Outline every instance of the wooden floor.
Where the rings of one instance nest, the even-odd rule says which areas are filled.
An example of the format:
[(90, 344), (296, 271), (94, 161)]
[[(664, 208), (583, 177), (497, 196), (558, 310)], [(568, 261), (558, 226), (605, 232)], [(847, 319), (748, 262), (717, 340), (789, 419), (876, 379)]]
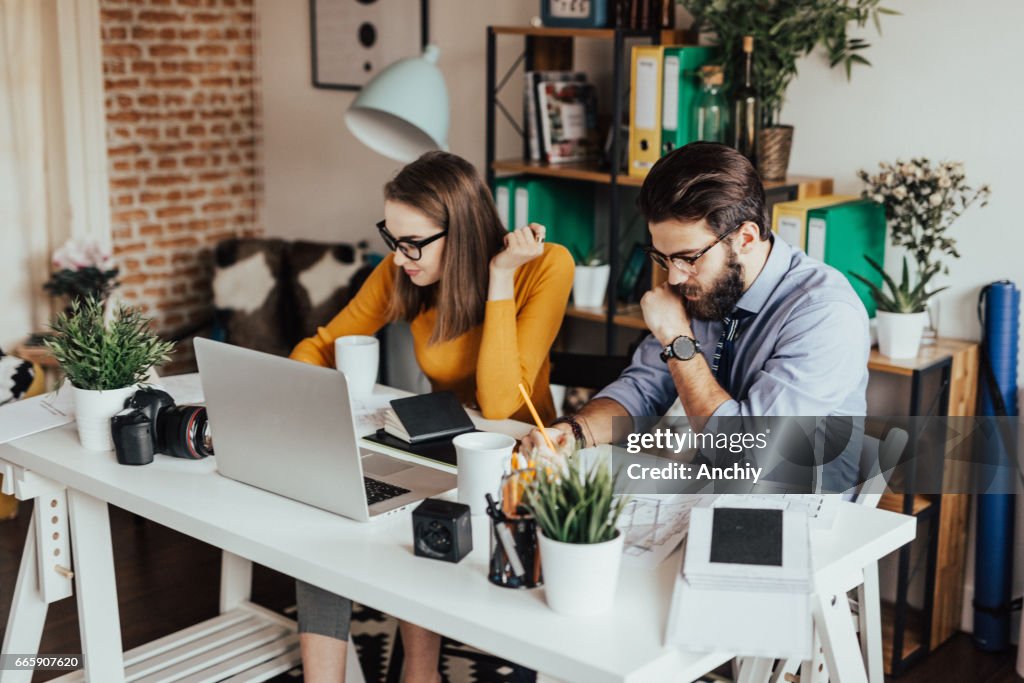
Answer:
[[(217, 615), (220, 553), (217, 549), (161, 526), (112, 507), (111, 515), (116, 577), (125, 650)], [(1017, 683), (1023, 681), (1014, 671), (1015, 651), (993, 654), (977, 651), (968, 635), (959, 634), (902, 677), (887, 680), (903, 683), (954, 682)], [(6, 621), (31, 509), (31, 505), (23, 502), (18, 519), (0, 523), (0, 620)], [(40, 650), (41, 654), (68, 654), (80, 652), (76, 605), (73, 597), (51, 605)], [(290, 578), (257, 565), (254, 570), (253, 601), (279, 611), (294, 604), (294, 583)], [(33, 681), (45, 681), (60, 674), (39, 671)], [(284, 675), (281, 680), (297, 681), (301, 679)]]

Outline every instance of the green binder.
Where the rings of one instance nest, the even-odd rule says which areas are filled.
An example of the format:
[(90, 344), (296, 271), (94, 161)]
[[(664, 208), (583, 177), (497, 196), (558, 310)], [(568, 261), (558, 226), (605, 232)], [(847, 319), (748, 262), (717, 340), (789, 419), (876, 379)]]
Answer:
[(525, 176), (496, 178), (494, 191), (496, 204), (501, 218), (507, 229), (514, 229), (532, 223), (538, 223), (547, 227), (546, 240), (567, 247), (573, 254), (585, 257), (592, 251), (594, 242), (595, 204), (595, 185), (587, 182)]
[(696, 105), (701, 89), (700, 67), (710, 63), (716, 56), (715, 49), (710, 47), (686, 46), (666, 46), (663, 53), (663, 82), (661, 152), (662, 156), (697, 139)]
[(850, 273), (855, 272), (881, 287), (883, 278), (866, 262), (865, 255), (883, 264), (886, 236), (886, 220), (883, 206), (870, 200), (862, 199), (834, 205), (811, 209), (807, 215), (807, 254), (837, 269), (848, 279), (867, 310), (870, 318), (875, 316), (876, 307), (868, 286), (852, 277)]

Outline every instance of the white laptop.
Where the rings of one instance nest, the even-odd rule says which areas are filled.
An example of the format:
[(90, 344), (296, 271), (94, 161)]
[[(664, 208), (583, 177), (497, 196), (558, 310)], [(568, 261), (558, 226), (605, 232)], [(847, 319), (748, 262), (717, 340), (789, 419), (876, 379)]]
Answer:
[(359, 521), (370, 521), (456, 487), (456, 477), (450, 473), (359, 448), (346, 379), (341, 372), (197, 337), (194, 345), (211, 426), (218, 470), (223, 476)]

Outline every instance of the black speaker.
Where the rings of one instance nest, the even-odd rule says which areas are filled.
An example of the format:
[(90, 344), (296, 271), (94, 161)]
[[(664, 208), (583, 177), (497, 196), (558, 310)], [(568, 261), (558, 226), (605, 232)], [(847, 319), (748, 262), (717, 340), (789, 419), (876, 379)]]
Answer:
[(423, 501), (412, 513), (414, 554), (418, 556), (458, 563), (473, 550), (470, 507), (460, 503), (428, 498)]

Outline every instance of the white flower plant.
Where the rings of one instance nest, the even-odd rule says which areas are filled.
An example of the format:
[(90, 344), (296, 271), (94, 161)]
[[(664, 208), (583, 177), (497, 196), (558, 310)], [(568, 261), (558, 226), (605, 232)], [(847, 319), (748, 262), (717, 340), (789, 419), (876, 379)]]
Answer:
[(67, 296), (73, 301), (83, 302), (92, 296), (104, 301), (112, 289), (118, 285), (116, 281), (119, 271), (111, 251), (95, 240), (70, 240), (54, 252), (51, 262), (52, 271), (50, 279), (42, 286), (53, 296)]
[(991, 192), (989, 186), (972, 187), (967, 183), (963, 163), (946, 161), (934, 163), (922, 156), (908, 161), (898, 160), (894, 163), (880, 162), (879, 172), (873, 175), (861, 169), (856, 174), (866, 184), (862, 196), (883, 205), (890, 226), (892, 244), (905, 248), (916, 264), (916, 279), (911, 287), (907, 257), (903, 257), (902, 280), (898, 286), (884, 271), (882, 265), (867, 257), (870, 266), (882, 274), (888, 293), (857, 273), (850, 273), (870, 287), (879, 310), (897, 313), (922, 313), (929, 299), (945, 288), (929, 290), (927, 285), (936, 274), (950, 272), (944, 257), (959, 258), (955, 240), (948, 236), (948, 230), (961, 215), (974, 204), (987, 205)]

